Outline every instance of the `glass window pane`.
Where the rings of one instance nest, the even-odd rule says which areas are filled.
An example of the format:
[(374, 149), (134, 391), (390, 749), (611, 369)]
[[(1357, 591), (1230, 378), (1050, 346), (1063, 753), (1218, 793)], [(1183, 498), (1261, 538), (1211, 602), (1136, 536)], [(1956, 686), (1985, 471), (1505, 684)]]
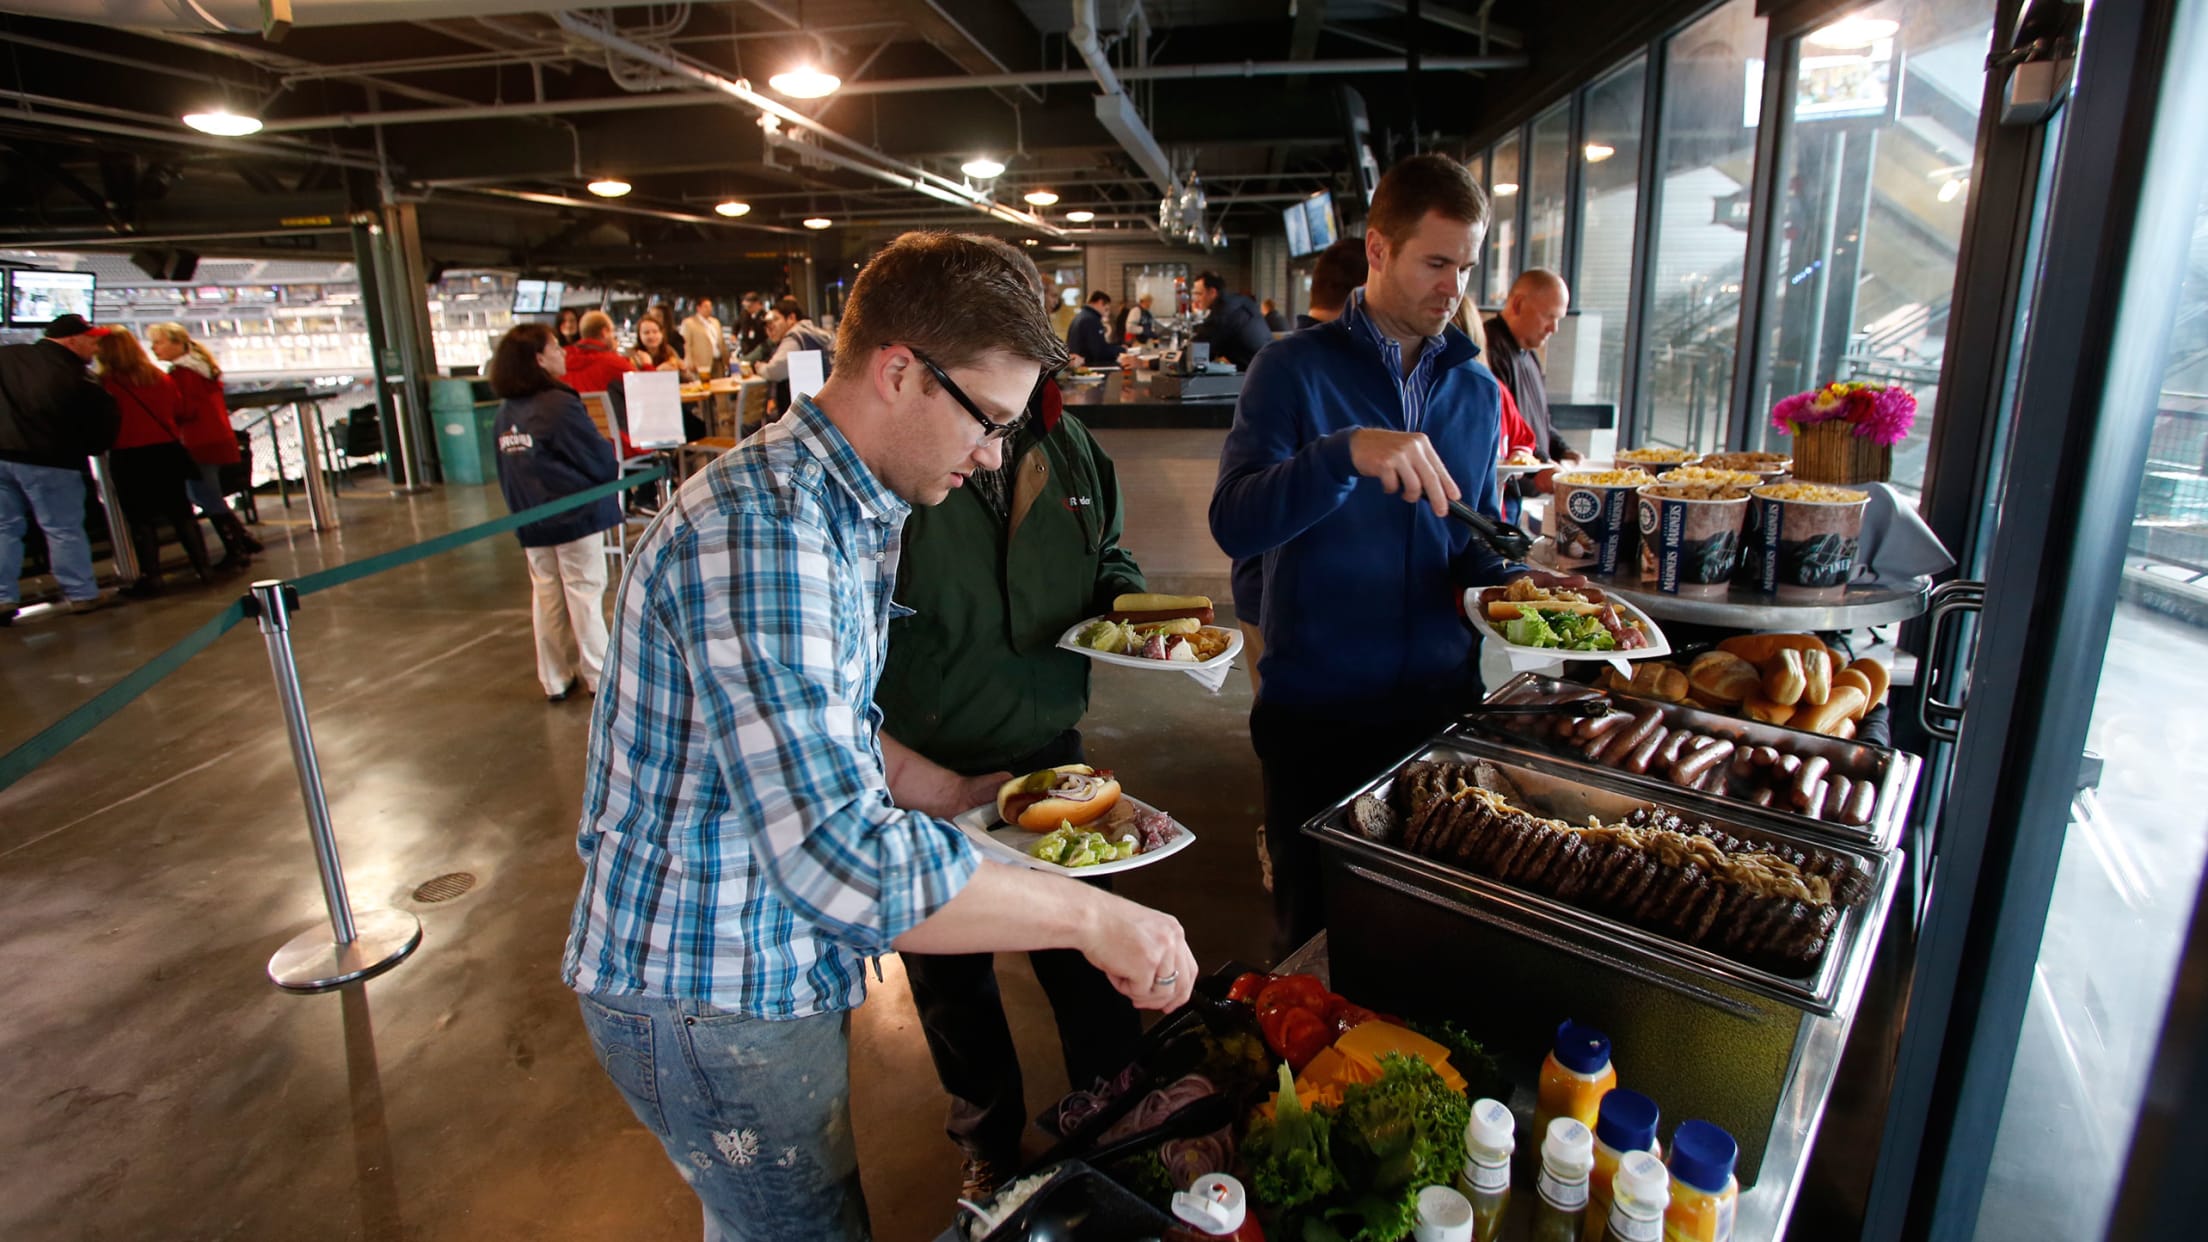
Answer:
[(1495, 217), (1486, 239), (1481, 304), (1487, 307), (1499, 307), (1519, 264), (1517, 212), (1521, 177), (1520, 142), (1515, 134), (1498, 142), (1491, 152), (1488, 185)]
[[(2170, 335), (2154, 409), (2102, 408), (2099, 418), (2151, 420), (2152, 432), (2128, 549), (2109, 549), (2125, 559), (2123, 596), (2110, 631), (2086, 745), (2104, 761), (2098, 789), (2078, 795), (2064, 840), (2004, 1108), (1997, 1132), (1975, 1236), (1981, 1239), (2117, 1236), (2104, 1232), (2148, 1080), (2208, 849), (2208, 822), (2199, 797), (2208, 779), (2208, 640), (2192, 583), (2208, 560), (2208, 192), (2201, 193), (2185, 253), (2150, 256), (2135, 251), (2129, 262), (2181, 265), (2185, 277), (2175, 304), (2164, 308)], [(2125, 319), (2157, 312), (2127, 305)], [(2181, 122), (2165, 114), (2159, 127)]]
[[(1966, 203), (1984, 71), (1996, 10), (1995, 0), (1884, 0), (1792, 42), (1800, 82), (1783, 123), (1779, 214), (1773, 238), (1755, 409), (1764, 416), (1780, 398), (1837, 380), (1901, 382), (1918, 395), (1920, 415), (1911, 433), (1894, 451), (1892, 483), (1911, 496), (1921, 487)], [(1772, 448), (1784, 451), (1785, 440), (1760, 416), (1754, 421)]]
[(1574, 313), (1560, 329), (1549, 351), (1548, 386), (1560, 400), (1611, 403), (1619, 401), (1625, 336), (1631, 301), (1632, 264), (1636, 233), (1641, 126), (1646, 74), (1646, 57), (1637, 57), (1588, 89), (1584, 102), (1584, 143), (1582, 149), (1584, 197), (1577, 275), (1570, 288)]
[(1570, 131), (1568, 100), (1556, 105), (1536, 118), (1532, 128), (1530, 171), (1525, 192), (1528, 196), (1527, 234), (1523, 267), (1541, 267), (1562, 273), (1567, 196)]
[(1754, 101), (1749, 97), (1748, 65), (1763, 55), (1766, 22), (1755, 15), (1755, 0), (1732, 0), (1667, 41), (1657, 160), (1661, 179), (1653, 257), (1649, 267), (1649, 314), (1638, 394), (1638, 438), (1644, 443), (1715, 452), (1725, 438), (1735, 362), (1748, 211), (1755, 152)]

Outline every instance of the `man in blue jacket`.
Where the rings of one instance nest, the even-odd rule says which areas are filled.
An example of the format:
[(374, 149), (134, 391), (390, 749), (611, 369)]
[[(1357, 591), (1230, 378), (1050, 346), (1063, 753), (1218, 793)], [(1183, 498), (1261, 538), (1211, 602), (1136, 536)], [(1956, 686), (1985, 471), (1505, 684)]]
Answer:
[(1267, 842), (1274, 873), (1276, 954), (1290, 951), (1323, 926), (1316, 852), (1299, 830), (1306, 820), (1365, 781), (1482, 695), (1476, 644), (1455, 603), (1464, 587), (1496, 584), (1523, 574), (1446, 516), (1449, 501), (1460, 499), (1497, 518), (1498, 388), (1473, 343), (1451, 324), (1485, 233), (1487, 198), (1463, 165), (1442, 156), (1416, 156), (1390, 170), (1373, 197), (1365, 243), (1370, 275), (1335, 321), (1283, 338), (1262, 351), (1244, 383), (1209, 510), (1213, 536), (1229, 558), (1263, 558), (1261, 685), (1251, 719), (1252, 740), (1264, 768)]
[(1080, 360), (1091, 367), (1108, 368), (1116, 366), (1120, 355), (1119, 347), (1107, 338), (1106, 321), (1112, 300), (1107, 292), (1095, 290), (1090, 293), (1087, 304), (1076, 316), (1068, 328), (1066, 339), (1069, 350)]

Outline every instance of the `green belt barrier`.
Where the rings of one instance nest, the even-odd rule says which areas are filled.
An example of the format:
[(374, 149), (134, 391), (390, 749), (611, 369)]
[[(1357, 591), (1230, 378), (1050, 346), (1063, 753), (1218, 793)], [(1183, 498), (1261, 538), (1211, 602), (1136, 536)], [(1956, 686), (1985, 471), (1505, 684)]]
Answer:
[[(0, 790), (6, 789), (107, 720), (247, 618), (243, 600), (231, 604), (189, 635), (0, 758)], [(540, 506), (290, 581), (300, 595), (328, 589), (439, 554), (661, 479), (665, 470), (655, 467)]]

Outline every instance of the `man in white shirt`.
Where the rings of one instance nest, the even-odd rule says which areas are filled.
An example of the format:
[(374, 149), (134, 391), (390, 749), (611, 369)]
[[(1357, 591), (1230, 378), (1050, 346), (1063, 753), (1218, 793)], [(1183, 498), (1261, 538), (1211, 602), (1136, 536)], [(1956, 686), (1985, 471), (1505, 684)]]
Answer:
[(710, 298), (699, 297), (696, 301), (693, 313), (683, 321), (680, 328), (685, 360), (703, 379), (726, 375), (726, 354), (722, 324), (713, 314), (713, 304)]

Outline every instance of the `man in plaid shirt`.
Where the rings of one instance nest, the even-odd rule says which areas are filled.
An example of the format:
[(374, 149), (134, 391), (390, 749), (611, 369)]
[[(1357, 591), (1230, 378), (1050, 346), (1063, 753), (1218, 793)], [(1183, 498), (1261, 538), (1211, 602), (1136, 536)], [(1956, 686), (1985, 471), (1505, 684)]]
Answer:
[(990, 801), (1008, 773), (962, 778), (882, 736), (873, 702), (892, 614), (902, 525), (913, 504), (937, 504), (976, 471), (993, 470), (1049, 374), (1066, 360), (1025, 274), (1001, 248), (949, 234), (911, 234), (892, 242), (856, 279), (838, 337), (836, 370), (820, 393), (687, 482), (633, 552), (593, 719), (579, 848), (586, 872), (563, 961), (601, 1065), (704, 1203), (707, 1239), (862, 1239), (869, 1232), (848, 1116), (848, 1013), (865, 998), (865, 960), (890, 951), (957, 953), (1077, 948), (1138, 1006), (1168, 1011), (1187, 1000), (1197, 969), (1177, 920), (1073, 880), (981, 861), (947, 816)]

